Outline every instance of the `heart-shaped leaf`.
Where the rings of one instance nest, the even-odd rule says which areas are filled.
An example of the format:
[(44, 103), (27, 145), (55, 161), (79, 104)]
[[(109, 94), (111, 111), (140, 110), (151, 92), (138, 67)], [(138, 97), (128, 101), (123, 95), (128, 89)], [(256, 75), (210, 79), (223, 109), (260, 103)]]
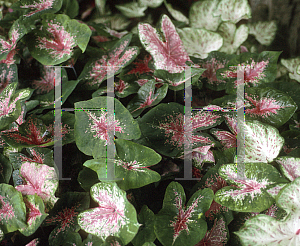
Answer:
[(81, 24), (76, 20), (71, 20), (67, 15), (59, 14), (43, 14), (42, 26), (40, 30), (35, 30), (26, 37), (26, 43), (32, 56), (44, 65), (55, 65), (63, 62), (69, 59), (73, 54), (73, 48), (78, 45), (79, 48), (84, 52), (87, 46), (89, 39), (91, 35), (91, 31), (89, 27), (85, 24)]
[(93, 200), (97, 202), (98, 206), (80, 213), (78, 216), (78, 223), (83, 230), (100, 238), (104, 241), (109, 235), (120, 237), (125, 244), (127, 244), (133, 239), (137, 232), (140, 224), (137, 221), (137, 215), (134, 206), (128, 202), (125, 191), (121, 190), (116, 183), (108, 183), (102, 182), (96, 184), (92, 187), (90, 192)]
[(248, 245), (270, 245), (270, 244), (283, 246), (288, 245), (297, 245), (300, 243), (299, 234), (300, 223), (299, 218), (300, 211), (299, 202), (300, 192), (299, 194), (300, 178), (297, 178), (289, 184), (283, 189), (280, 192), (276, 199), (278, 206), (284, 209), (288, 214), (284, 219), (279, 221), (271, 216), (265, 215), (258, 215), (246, 221), (245, 225), (237, 232), (233, 232), (238, 235), (243, 244)]
[(35, 17), (42, 14), (49, 13), (54, 13), (58, 11), (61, 8), (63, 0), (20, 0), (21, 4), (20, 8), (26, 9), (28, 10), (24, 16), (25, 17)]
[(140, 3), (134, 2), (129, 2), (131, 3), (127, 3), (120, 5), (115, 5), (116, 8), (125, 16), (129, 18), (133, 18), (142, 17), (145, 15), (144, 12), (147, 8), (147, 6), (142, 6), (138, 4)]
[(187, 53), (184, 48), (182, 43), (173, 23), (171, 21), (167, 15), (163, 15), (161, 21), (161, 29), (162, 35), (160, 35), (158, 30), (156, 30), (150, 25), (146, 23), (138, 25), (139, 37), (141, 42), (144, 47), (152, 56), (154, 60), (154, 64), (156, 69), (166, 70), (170, 73), (179, 73), (183, 71), (186, 65), (186, 61), (191, 61)]
[(292, 79), (296, 80), (296, 81), (300, 82), (300, 76), (297, 72), (300, 62), (300, 57), (296, 57), (296, 58), (285, 59), (281, 59), (281, 64), (285, 67), (286, 67), (289, 73), (289, 77)]
[(270, 164), (262, 163), (246, 163), (244, 167), (244, 177), (237, 175), (237, 168), (236, 164), (230, 164), (224, 165), (220, 167), (219, 172), (220, 175), (227, 183), (235, 185), (233, 186), (227, 186), (217, 191), (214, 198), (216, 202), (220, 204), (229, 208), (230, 210), (242, 212), (261, 212), (266, 209), (270, 207), (274, 201), (269, 195), (266, 191), (270, 187), (278, 182), (278, 180), (281, 176), (277, 169)]
[(295, 180), (296, 178), (300, 177), (300, 158), (297, 158), (286, 156), (282, 157), (279, 157), (275, 159), (276, 162), (280, 164), (280, 168), (283, 174), (291, 181)]
[(275, 21), (273, 20), (274, 21), (261, 22), (261, 21), (254, 23), (250, 23), (248, 24), (249, 30), (249, 34), (250, 34), (254, 35), (257, 40), (263, 45), (269, 46), (271, 44), (275, 37), (277, 30), (277, 26)]
[(189, 24), (189, 19), (183, 14), (179, 11), (173, 8), (172, 6), (173, 5), (166, 2), (168, 1), (164, 0), (165, 7), (166, 7), (168, 11), (175, 20), (182, 22), (186, 24)]
[(194, 56), (194, 57), (203, 59), (207, 57), (210, 52), (218, 50), (222, 47), (223, 43), (223, 39), (222, 36), (217, 33), (203, 29), (184, 27), (186, 28), (180, 29), (178, 29), (178, 32), (186, 50), (190, 56)]
[[(75, 108), (79, 110), (75, 110), (75, 138), (77, 146), (81, 151), (87, 155), (91, 155), (95, 158), (106, 156), (106, 147), (108, 143), (108, 132), (115, 131), (115, 135), (119, 138), (128, 139), (138, 139), (141, 135), (138, 124), (133, 118), (128, 110), (123, 106), (121, 102), (116, 99), (110, 98), (110, 99), (114, 100), (115, 106), (115, 119), (107, 119), (107, 112), (103, 109), (107, 108), (107, 97), (97, 97), (90, 100), (75, 103)], [(89, 111), (89, 109), (93, 109), (93, 111)]]
[(202, 217), (209, 207), (213, 199), (213, 191), (209, 189), (200, 190), (193, 194), (185, 208), (186, 196), (183, 188), (178, 182), (171, 182), (168, 186), (166, 190), (163, 203), (163, 207), (156, 216), (156, 218), (154, 226), (156, 235), (159, 241), (164, 245), (194, 245), (204, 237), (207, 230), (207, 225), (205, 221)]
[(12, 186), (7, 184), (0, 184), (0, 228), (5, 234), (11, 232), (15, 231), (22, 228), (26, 226), (26, 208), (24, 203), (23, 200), (22, 194), (18, 191)]

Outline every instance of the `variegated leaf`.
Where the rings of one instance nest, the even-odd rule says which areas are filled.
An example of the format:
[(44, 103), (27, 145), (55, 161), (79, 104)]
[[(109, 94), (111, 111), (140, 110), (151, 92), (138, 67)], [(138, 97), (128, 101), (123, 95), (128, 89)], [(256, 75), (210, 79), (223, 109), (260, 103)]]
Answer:
[(90, 38), (92, 32), (89, 27), (85, 24), (81, 24), (76, 20), (71, 20), (67, 15), (59, 14), (43, 14), (42, 27), (38, 30), (34, 30), (30, 35), (26, 36), (26, 43), (32, 56), (44, 65), (55, 65), (63, 62), (71, 58), (73, 54), (73, 49), (78, 45), (82, 52), (84, 52), (86, 48)]
[(137, 215), (135, 209), (132, 204), (130, 204), (126, 198), (126, 192), (117, 187), (117, 183), (109, 183), (101, 182), (92, 186), (90, 192), (93, 200), (97, 202), (97, 207), (81, 212), (78, 216), (78, 223), (83, 230), (94, 235), (95, 235), (104, 241), (109, 235), (120, 237), (125, 244), (127, 244), (133, 239), (137, 232), (140, 224), (137, 221)]
[(14, 64), (9, 65), (4, 63), (5, 64), (0, 64), (0, 93), (10, 84), (14, 82), (18, 82), (18, 71), (17, 66), (18, 65)]
[(166, 2), (168, 1), (164, 0), (165, 7), (166, 7), (168, 11), (172, 16), (175, 20), (182, 22), (186, 24), (189, 24), (189, 19), (179, 11), (173, 8), (172, 5), (172, 4)]
[(191, 61), (189, 57), (183, 46), (182, 42), (176, 30), (174, 25), (171, 21), (167, 15), (163, 15), (161, 21), (161, 29), (162, 35), (150, 25), (146, 23), (138, 25), (139, 34), (140, 40), (144, 47), (152, 56), (154, 60), (154, 64), (156, 69), (160, 69), (168, 71), (170, 73), (180, 73), (183, 71), (187, 61)]
[(26, 226), (26, 209), (25, 205), (23, 201), (22, 194), (18, 191), (12, 186), (8, 184), (1, 183), (0, 186), (0, 228), (5, 234), (11, 232), (15, 231), (22, 228)]
[(281, 191), (276, 199), (278, 206), (284, 209), (288, 214), (283, 220), (278, 220), (270, 216), (266, 215), (259, 215), (247, 220), (245, 224), (238, 232), (233, 232), (239, 237), (243, 244), (252, 246), (261, 245), (278, 245), (282, 246), (291, 245), (296, 245), (300, 244), (300, 240), (299, 236), (300, 230), (300, 222), (299, 218), (300, 214), (299, 200), (300, 194), (300, 178), (297, 178), (289, 184), (283, 189)]
[(277, 169), (269, 164), (261, 163), (248, 163), (244, 165), (244, 176), (239, 176), (237, 173), (237, 169), (236, 164), (230, 164), (224, 165), (220, 167), (219, 172), (220, 176), (227, 182), (233, 186), (227, 186), (216, 192), (215, 197), (215, 201), (220, 204), (229, 208), (230, 210), (242, 212), (261, 212), (266, 209), (270, 207), (274, 201), (272, 197), (265, 191), (273, 186), (272, 185), (276, 184), (281, 177), (281, 176)]
[(163, 0), (138, 0), (139, 5), (143, 6), (147, 6), (151, 8), (156, 8), (160, 6), (163, 2)]
[(180, 29), (178, 29), (178, 32), (186, 50), (190, 56), (194, 56), (194, 57), (203, 59), (207, 57), (210, 52), (218, 50), (222, 47), (223, 43), (223, 38), (217, 33), (203, 29), (184, 27), (186, 28)]
[(18, 230), (23, 234), (23, 235), (28, 236), (32, 235), (39, 227), (48, 214), (44, 211), (45, 207), (42, 198), (40, 197), (36, 194), (30, 194), (32, 195), (27, 195), (23, 196), (23, 199), (25, 203), (27, 212), (26, 216), (27, 222), (27, 227)]
[(29, 17), (38, 15), (46, 13), (54, 13), (56, 12), (61, 8), (63, 0), (21, 0), (22, 5), (20, 7), (28, 10), (24, 16), (25, 17)]
[(147, 8), (147, 6), (140, 6), (139, 3), (135, 2), (131, 2), (120, 5), (115, 5), (116, 8), (125, 16), (129, 18), (133, 18), (142, 17), (145, 15), (144, 12)]
[(247, 0), (221, 0), (218, 5), (216, 11), (214, 12), (214, 16), (220, 16), (222, 21), (229, 21), (235, 24), (236, 23), (243, 19), (247, 19), (251, 18), (251, 8)]
[(300, 177), (300, 158), (291, 157), (287, 156), (283, 156), (285, 157), (280, 157), (275, 159), (275, 160), (279, 165), (280, 163), (280, 168), (283, 174), (291, 181), (295, 180), (296, 178)]
[(296, 80), (296, 81), (300, 82), (300, 74), (297, 73), (298, 68), (300, 64), (300, 57), (296, 57), (296, 58), (285, 59), (281, 59), (281, 64), (285, 67), (286, 67), (289, 73), (289, 77), (292, 79)]
[(162, 208), (156, 216), (155, 224), (154, 225), (155, 233), (159, 241), (164, 245), (171, 245), (175, 246), (184, 245), (194, 245), (204, 237), (207, 230), (207, 225), (204, 219), (201, 218), (208, 209), (213, 199), (213, 191), (209, 189), (200, 190), (194, 193), (186, 205), (185, 204), (186, 199), (183, 187), (178, 182), (171, 182), (166, 189)]
[(204, 1), (200, 1), (194, 2), (190, 9), (189, 14), (189, 18), (191, 27), (196, 28), (203, 28), (212, 31), (216, 31), (218, 28), (221, 22), (222, 22), (220, 16), (214, 16), (214, 12), (215, 12), (219, 2), (221, 1), (217, 0), (206, 0)]
[(20, 174), (23, 179), (25, 183), (21, 185), (16, 186), (16, 189), (24, 195), (32, 195), (36, 194), (41, 197), (46, 206), (45, 210), (46, 212), (53, 208), (54, 205), (58, 199), (54, 195), (56, 190), (58, 186), (58, 178), (55, 169), (46, 165), (32, 162), (24, 162), (20, 169)]
[(249, 34), (251, 34), (255, 36), (255, 37), (258, 41), (260, 43), (263, 45), (269, 46), (271, 44), (275, 37), (277, 31), (277, 27), (276, 22), (275, 20), (271, 21), (263, 22), (250, 23), (248, 24), (249, 30)]
[(249, 28), (244, 24), (240, 25), (237, 29), (235, 24), (228, 22), (223, 22), (219, 27), (218, 31), (221, 35), (223, 39), (223, 45), (219, 51), (231, 54), (235, 53), (242, 43), (243, 43), (247, 40), (249, 31)]

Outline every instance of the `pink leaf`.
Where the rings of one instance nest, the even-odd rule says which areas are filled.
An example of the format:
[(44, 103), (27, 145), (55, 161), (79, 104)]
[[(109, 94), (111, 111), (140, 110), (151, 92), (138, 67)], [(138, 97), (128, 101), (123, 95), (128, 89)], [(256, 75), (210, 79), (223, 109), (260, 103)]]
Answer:
[(38, 240), (37, 238), (33, 240), (29, 243), (25, 245), (27, 246), (37, 246), (39, 243), (39, 239)]
[(29, 162), (24, 162), (20, 169), (20, 173), (24, 180), (25, 184), (14, 187), (24, 195), (32, 195), (36, 194), (42, 198), (42, 199), (48, 207), (52, 207), (57, 200), (54, 194), (58, 186), (58, 181), (56, 173), (53, 167), (50, 167), (46, 165)]
[(215, 58), (212, 58), (211, 60), (203, 64), (202, 66), (207, 69), (207, 70), (203, 72), (202, 77), (206, 78), (208, 79), (208, 83), (211, 84), (215, 83), (219, 84), (221, 83), (225, 83), (225, 81), (223, 80), (218, 80), (216, 75), (216, 71), (221, 68), (224, 68), (225, 64), (220, 62)]
[(27, 222), (29, 226), (32, 225), (35, 220), (39, 217), (43, 215), (40, 211), (38, 207), (33, 203), (32, 203), (27, 199), (24, 196), (23, 199), (26, 206), (27, 212), (26, 216)]
[(31, 12), (24, 16), (28, 17), (33, 15), (34, 14), (43, 10), (50, 9), (52, 6), (54, 2), (54, 0), (35, 0), (37, 1), (30, 5), (19, 6), (22, 8), (26, 8), (35, 9), (35, 10)]
[(47, 93), (54, 89), (55, 77), (55, 69), (52, 67), (45, 67), (44, 73), (40, 78), (39, 80), (35, 80), (32, 82), (33, 86), (37, 91), (38, 94)]
[(154, 29), (151, 25), (147, 24), (138, 24), (139, 35), (141, 42), (144, 46), (147, 51), (152, 55), (156, 69), (160, 69), (168, 71), (170, 73), (180, 73), (184, 71), (184, 67), (187, 61), (191, 61), (175, 28), (175, 27), (167, 15), (163, 15), (161, 23), (161, 29), (163, 37), (160, 36), (159, 32)]

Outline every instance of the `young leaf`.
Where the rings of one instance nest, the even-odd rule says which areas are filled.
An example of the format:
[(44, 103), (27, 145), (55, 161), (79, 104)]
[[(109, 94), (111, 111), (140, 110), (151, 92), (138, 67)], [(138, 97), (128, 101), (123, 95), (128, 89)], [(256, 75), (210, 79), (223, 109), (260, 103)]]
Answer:
[[(75, 108), (79, 110), (75, 110), (75, 140), (79, 150), (88, 155), (92, 155), (96, 158), (106, 156), (106, 147), (108, 143), (108, 131), (115, 131), (115, 135), (119, 138), (128, 139), (136, 139), (140, 137), (140, 132), (138, 124), (133, 118), (128, 110), (116, 99), (114, 99), (115, 107), (115, 119), (107, 119), (107, 112), (104, 110), (107, 106), (107, 97), (97, 97), (90, 100), (75, 103)], [(90, 111), (87, 109), (98, 109), (100, 110)]]
[(214, 13), (219, 2), (219, 0), (207, 0), (203, 1), (198, 1), (193, 3), (190, 9), (189, 14), (189, 18), (191, 27), (196, 28), (203, 28), (207, 30), (214, 31), (216, 31), (218, 27), (221, 22), (221, 20), (220, 16), (214, 16)]
[(140, 224), (137, 221), (137, 217), (135, 209), (132, 204), (130, 204), (126, 198), (126, 192), (117, 187), (117, 183), (108, 183), (102, 182), (96, 184), (92, 187), (90, 192), (93, 200), (97, 202), (98, 206), (80, 213), (78, 216), (78, 223), (83, 230), (100, 238), (104, 241), (109, 235), (120, 237), (125, 244), (127, 244), (133, 239), (137, 232)]
[(247, 0), (221, 0), (218, 5), (216, 11), (212, 14), (215, 16), (220, 16), (222, 21), (225, 22), (225, 21), (229, 21), (235, 24), (241, 20), (242, 19), (250, 19), (251, 17), (251, 8)]
[(281, 246), (290, 245), (297, 245), (300, 243), (299, 234), (299, 229), (300, 225), (299, 220), (300, 211), (299, 202), (300, 193), (299, 190), (300, 182), (300, 178), (297, 178), (289, 184), (283, 189), (280, 192), (276, 199), (276, 203), (280, 207), (284, 209), (288, 214), (284, 219), (279, 221), (271, 216), (265, 215), (258, 215), (246, 221), (245, 225), (237, 232), (233, 232), (238, 235), (243, 244), (252, 246), (257, 245), (283, 245)]
[(154, 64), (156, 69), (166, 70), (170, 73), (180, 73), (183, 71), (187, 61), (191, 61), (186, 51), (185, 50), (178, 34), (176, 31), (175, 27), (167, 15), (163, 15), (161, 21), (161, 31), (163, 36), (160, 35), (158, 30), (156, 30), (150, 25), (146, 23), (138, 25), (139, 37), (141, 42), (144, 47), (152, 56), (154, 60)]
[(24, 180), (26, 184), (15, 186), (16, 190), (20, 191), (24, 195), (32, 195), (36, 194), (41, 197), (44, 203), (46, 208), (46, 212), (50, 210), (58, 199), (54, 195), (55, 192), (58, 186), (58, 180), (57, 175), (54, 168), (46, 165), (32, 162), (24, 162), (20, 169), (20, 175)]
[(239, 177), (237, 173), (236, 164), (230, 164), (224, 165), (220, 167), (219, 172), (220, 175), (227, 183), (235, 185), (233, 186), (227, 186), (217, 191), (214, 198), (216, 202), (220, 204), (229, 208), (230, 210), (242, 212), (261, 212), (266, 209), (270, 207), (274, 201), (269, 195), (266, 190), (272, 187), (272, 185), (276, 184), (281, 177), (280, 173), (278, 172), (276, 168), (268, 164), (264, 163), (246, 163), (244, 171), (244, 177)]
[(28, 236), (32, 235), (38, 228), (41, 224), (48, 214), (45, 213), (44, 209), (45, 207), (42, 199), (36, 194), (32, 195), (27, 195), (23, 196), (23, 199), (25, 203), (27, 212), (26, 215), (27, 223), (27, 227), (18, 230), (23, 234), (23, 235)]
[(207, 211), (213, 199), (213, 191), (209, 189), (200, 190), (193, 194), (193, 195), (188, 202), (185, 209), (185, 203), (186, 199), (183, 187), (178, 182), (171, 182), (168, 186), (166, 190), (163, 203), (163, 207), (156, 216), (155, 224), (154, 225), (155, 233), (159, 241), (164, 245), (172, 245), (176, 246), (181, 245), (194, 245), (204, 237), (207, 230), (207, 225), (204, 219), (202, 219), (203, 214)]
[(12, 186), (7, 184), (0, 184), (0, 228), (5, 234), (11, 232), (15, 231), (26, 226), (26, 210), (25, 205), (23, 201), (22, 194), (18, 191)]
[(190, 56), (203, 59), (207, 57), (210, 52), (218, 50), (222, 47), (223, 43), (223, 39), (222, 36), (217, 33), (203, 29), (184, 27), (186, 28), (180, 29), (178, 29), (178, 32), (186, 50)]

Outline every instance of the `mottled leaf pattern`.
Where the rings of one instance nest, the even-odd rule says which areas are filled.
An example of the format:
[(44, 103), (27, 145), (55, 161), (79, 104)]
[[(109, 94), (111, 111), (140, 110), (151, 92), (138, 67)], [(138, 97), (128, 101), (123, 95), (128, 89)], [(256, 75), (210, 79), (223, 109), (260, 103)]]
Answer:
[(298, 68), (300, 64), (300, 57), (296, 57), (296, 58), (285, 59), (281, 59), (281, 64), (285, 67), (286, 67), (289, 73), (289, 77), (292, 79), (296, 80), (296, 81), (300, 82), (300, 74), (297, 73)]
[(280, 168), (283, 174), (291, 181), (292, 181), (299, 177), (300, 175), (300, 158), (289, 157), (287, 156), (285, 157), (280, 157), (275, 159), (276, 162), (280, 164)]
[(275, 37), (277, 30), (277, 26), (275, 21), (265, 22), (263, 22), (259, 21), (261, 22), (251, 23), (248, 24), (249, 28), (249, 34), (250, 34), (254, 35), (257, 40), (263, 45), (269, 46), (271, 44)]
[(29, 9), (28, 13), (24, 16), (26, 17), (30, 17), (36, 14), (51, 12), (54, 13), (58, 11), (61, 8), (62, 4), (62, 0), (21, 0), (22, 5), (20, 7), (25, 9)]

